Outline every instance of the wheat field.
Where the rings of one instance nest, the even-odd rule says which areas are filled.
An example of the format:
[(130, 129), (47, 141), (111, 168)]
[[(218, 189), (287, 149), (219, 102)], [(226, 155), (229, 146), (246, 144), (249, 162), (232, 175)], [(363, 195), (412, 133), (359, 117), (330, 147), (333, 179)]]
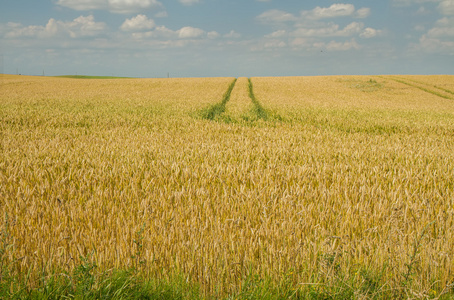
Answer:
[[(81, 258), (90, 258), (102, 269), (135, 267), (148, 276), (165, 277), (176, 271), (201, 286), (207, 295), (223, 296), (237, 289), (246, 276), (251, 274), (277, 282), (286, 280), (296, 289), (322, 289), (334, 285), (353, 288), (357, 298), (372, 298), (380, 292), (411, 298), (434, 298), (453, 292), (454, 274), (454, 76), (349, 76), (253, 78), (109, 79), (78, 79), (3, 75), (0, 96), (0, 204), (3, 223), (2, 237), (10, 235), (10, 247), (2, 251), (2, 261), (12, 265), (12, 272), (36, 274), (69, 271), (80, 263)], [(224, 100), (224, 105), (207, 119), (206, 110)]]

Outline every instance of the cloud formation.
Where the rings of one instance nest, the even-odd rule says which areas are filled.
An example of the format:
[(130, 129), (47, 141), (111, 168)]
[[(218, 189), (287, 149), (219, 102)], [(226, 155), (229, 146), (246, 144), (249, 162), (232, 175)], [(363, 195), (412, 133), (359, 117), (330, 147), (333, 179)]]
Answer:
[(256, 19), (262, 23), (267, 24), (279, 23), (286, 22), (290, 22), (298, 20), (299, 19), (292, 14), (284, 11), (273, 9), (265, 12), (256, 17)]
[[(264, 36), (263, 47), (270, 47), (274, 45), (280, 47), (284, 45), (297, 49), (305, 48), (310, 49), (324, 48), (333, 51), (342, 51), (361, 48), (355, 38), (370, 39), (382, 35), (384, 31), (368, 27), (362, 22), (352, 21), (355, 19), (364, 19), (368, 17), (371, 12), (370, 8), (364, 7), (358, 9), (352, 4), (337, 3), (326, 7), (322, 7), (318, 6), (311, 10), (302, 10), (298, 14), (294, 14), (280, 10), (268, 10), (256, 17), (256, 20), (265, 25), (278, 28), (278, 30)], [(341, 26), (335, 22), (342, 20), (351, 19), (351, 22)]]
[[(328, 59), (341, 64), (350, 59), (364, 58), (366, 62), (373, 57), (386, 58), (383, 64), (377, 63), (382, 71), (386, 71), (386, 63), (393, 67), (399, 58), (417, 58), (435, 71), (434, 63), (427, 62), (432, 58), (442, 66), (448, 65), (449, 57), (454, 57), (454, 0), (390, 0), (390, 6), (374, 1), (352, 2), (326, 1), (326, 5), (317, 2), (312, 6), (302, 1), (288, 1), (256, 0), (245, 2), (221, 2), (213, 8), (210, 0), (173, 0), (173, 4), (160, 0), (52, 0), (54, 7), (46, 13), (77, 14), (68, 19), (61, 17), (48, 18), (42, 23), (32, 23), (28, 20), (12, 17), (0, 23), (0, 39), (5, 40), (4, 56), (9, 55), (8, 64), (20, 64), (26, 61), (45, 61), (46, 56), (51, 64), (67, 66), (58, 56), (67, 58), (67, 63), (77, 67), (74, 57), (80, 57), (78, 64), (92, 68), (101, 58), (106, 60), (106, 69), (113, 68), (108, 61), (124, 61), (123, 68), (132, 72), (144, 67), (144, 57), (158, 65), (172, 64), (179, 69), (183, 62), (176, 63), (175, 58), (183, 61), (189, 56), (199, 55), (201, 70), (206, 65), (215, 66), (216, 70), (225, 70), (216, 67), (216, 63), (228, 61), (220, 57), (230, 56), (230, 61), (224, 65), (229, 68), (242, 58), (238, 65), (240, 70), (245, 70), (249, 67), (266, 68), (266, 62), (281, 66), (284, 74), (299, 62), (306, 65), (318, 59), (322, 62)], [(206, 63), (205, 58), (211, 55), (213, 63)], [(234, 13), (246, 7), (250, 8), (239, 14)], [(332, 63), (326, 63), (326, 70), (331, 70)], [(167, 12), (163, 4), (173, 8)], [(136, 62), (136, 67), (130, 67), (130, 62)], [(409, 22), (400, 25), (402, 18)], [(214, 22), (211, 29), (206, 22)], [(114, 16), (108, 12), (125, 16)], [(234, 28), (233, 23), (242, 24)], [(143, 74), (149, 74), (150, 67)], [(209, 14), (210, 18), (201, 19)], [(27, 54), (31, 59), (24, 59)], [(270, 67), (270, 73), (275, 71)]]
[(432, 27), (425, 32), (419, 39), (419, 44), (415, 45), (412, 50), (420, 51), (421, 50), (427, 53), (432, 53), (454, 55), (454, 0), (442, 0), (438, 6), (438, 10), (443, 17), (435, 22)]
[(364, 24), (356, 22), (352, 22), (341, 29), (339, 25), (331, 23), (324, 27), (316, 28), (299, 28), (294, 31), (291, 35), (301, 37), (348, 37), (356, 34), (360, 34)]
[(436, 3), (441, 1), (439, 0), (392, 0), (393, 7), (394, 6), (403, 7), (407, 6), (416, 5), (420, 5), (426, 3)]
[(304, 18), (317, 19), (315, 20), (321, 19), (347, 17), (365, 18), (369, 16), (370, 12), (370, 8), (361, 8), (356, 10), (354, 4), (347, 4), (337, 3), (332, 5), (328, 7), (320, 7), (318, 6), (312, 10), (308, 11), (302, 11), (300, 15)]
[(427, 36), (432, 37), (439, 38), (444, 37), (442, 38), (447, 38), (449, 37), (454, 38), (454, 18), (451, 18), (445, 17), (441, 19), (440, 19), (436, 22), (434, 27), (430, 29), (427, 33)]
[(355, 9), (354, 5), (350, 4), (334, 4), (329, 7), (323, 8), (318, 6), (311, 11), (305, 12), (302, 14), (317, 19), (326, 18), (343, 17), (350, 16), (354, 13)]
[(138, 42), (144, 42), (154, 40), (152, 41), (158, 42), (162, 45), (164, 44), (170, 46), (177, 46), (179, 47), (187, 44), (178, 42), (183, 40), (190, 41), (200, 40), (198, 41), (206, 40), (213, 40), (218, 38), (222, 35), (215, 31), (210, 31), (208, 32), (202, 29), (194, 27), (189, 26), (185, 26), (177, 30), (173, 30), (161, 25), (153, 28), (153, 30), (147, 31), (135, 31), (131, 33), (131, 37)]
[(205, 32), (201, 29), (188, 26), (186, 26), (177, 31), (178, 33), (178, 37), (181, 38), (187, 39), (188, 38), (198, 38), (202, 36)]
[(147, 30), (151, 29), (155, 26), (155, 22), (151, 19), (148, 19), (148, 17), (144, 15), (140, 14), (130, 19), (126, 19), (120, 28), (123, 31), (136, 31)]
[(444, 0), (439, 4), (438, 9), (442, 15), (454, 15), (454, 0)]
[(196, 4), (200, 3), (200, 0), (179, 0), (180, 3), (184, 5), (188, 5), (187, 6)]
[(382, 35), (383, 31), (368, 27), (369, 28), (365, 28), (360, 34), (361, 39), (362, 38), (366, 38), (367, 39), (372, 38), (377, 36)]
[(24, 26), (19, 23), (7, 23), (7, 29), (8, 31), (5, 35), (6, 38), (19, 38), (24, 37), (49, 38), (59, 36), (67, 36), (71, 38), (89, 37), (98, 35), (104, 32), (107, 27), (105, 23), (95, 21), (93, 15), (81, 16), (69, 22), (61, 21), (51, 18), (45, 26), (39, 26), (35, 25), (29, 26)]
[(145, 9), (158, 8), (163, 8), (162, 4), (156, 0), (58, 0), (56, 4), (65, 7), (80, 11), (97, 10), (107, 10), (114, 13), (125, 14), (139, 12)]

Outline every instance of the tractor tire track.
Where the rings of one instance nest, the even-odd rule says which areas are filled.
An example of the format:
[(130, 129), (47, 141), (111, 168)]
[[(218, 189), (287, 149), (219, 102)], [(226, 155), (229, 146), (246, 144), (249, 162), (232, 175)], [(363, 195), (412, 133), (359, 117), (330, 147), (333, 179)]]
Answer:
[(383, 76), (379, 76), (382, 77), (382, 78), (392, 80), (399, 83), (413, 87), (442, 98), (450, 100), (454, 100), (454, 96), (449, 96), (440, 92), (443, 91), (446, 93), (454, 94), (453, 92), (445, 89), (434, 86), (428, 85), (442, 91), (437, 91), (420, 85), (427, 85), (429, 84), (427, 84), (409, 79), (403, 79), (399, 77)]
[(231, 93), (236, 84), (237, 78), (235, 78), (229, 86), (226, 92), (224, 93), (222, 101), (211, 106), (205, 109), (200, 112), (200, 116), (204, 119), (210, 120), (214, 120), (219, 116), (225, 112), (227, 103), (230, 99)]
[(424, 82), (418, 81), (413, 79), (405, 78), (405, 80), (412, 82), (417, 84), (424, 85), (428, 86), (432, 88), (435, 88), (442, 91), (452, 95), (454, 95), (454, 91), (449, 90), (442, 87)]
[(228, 123), (234, 123), (248, 125), (253, 125), (258, 121), (265, 121), (282, 120), (282, 118), (275, 114), (271, 113), (265, 108), (261, 104), (257, 99), (254, 93), (253, 83), (251, 78), (240, 77), (233, 80), (224, 94), (222, 101), (214, 104), (198, 112), (198, 116), (203, 119)]
[(257, 100), (254, 93), (253, 88), (253, 84), (250, 78), (248, 78), (248, 93), (251, 100), (253, 104), (253, 112), (257, 117), (259, 119), (266, 121), (269, 119), (269, 115), (267, 111), (263, 107)]

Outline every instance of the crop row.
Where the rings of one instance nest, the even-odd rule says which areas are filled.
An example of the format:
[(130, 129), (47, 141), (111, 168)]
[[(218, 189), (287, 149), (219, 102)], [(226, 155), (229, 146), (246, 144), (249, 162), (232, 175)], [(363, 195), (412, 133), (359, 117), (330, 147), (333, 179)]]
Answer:
[(235, 79), (229, 87), (224, 96), (221, 102), (212, 105), (200, 111), (199, 114), (202, 118), (212, 120), (220, 120), (229, 123), (250, 123), (258, 120), (262, 120), (266, 121), (270, 119), (270, 114), (260, 103), (256, 98), (254, 94), (252, 80), (242, 77), (244, 78)]
[(408, 78), (404, 78), (397, 76), (388, 76), (387, 78), (394, 81), (413, 87), (442, 98), (447, 99), (454, 100), (454, 92), (451, 90), (441, 87), (437, 85), (428, 84), (424, 82), (419, 81), (406, 77)]

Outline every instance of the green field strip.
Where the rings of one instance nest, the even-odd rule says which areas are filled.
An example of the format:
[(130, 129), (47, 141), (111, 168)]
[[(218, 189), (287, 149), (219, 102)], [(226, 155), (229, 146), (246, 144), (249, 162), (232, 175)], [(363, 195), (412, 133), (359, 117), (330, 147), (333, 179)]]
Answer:
[(237, 123), (245, 125), (252, 125), (259, 121), (268, 121), (271, 119), (269, 113), (260, 103), (255, 96), (251, 79), (246, 77), (239, 77), (231, 96), (231, 98), (222, 117), (223, 120), (229, 123)]
[(253, 88), (253, 84), (250, 78), (248, 78), (248, 93), (251, 100), (254, 106), (253, 107), (253, 111), (257, 118), (265, 120), (265, 121), (269, 119), (269, 117), (268, 113), (263, 107), (257, 100), (254, 93)]
[(409, 82), (400, 78), (390, 77), (384, 77), (386, 78), (402, 84), (406, 85), (419, 89), (423, 91), (437, 96), (445, 99), (454, 100), (454, 98), (445, 95), (431, 89), (415, 84), (417, 82), (413, 83)]
[(454, 95), (454, 91), (452, 91), (448, 89), (443, 88), (436, 85), (434, 85), (427, 83), (419, 81), (413, 79), (405, 78), (405, 80), (410, 81), (415, 83), (429, 86), (440, 90), (450, 94)]
[(261, 121), (282, 120), (279, 116), (273, 114), (263, 107), (254, 94), (254, 90), (251, 78), (241, 77), (235, 79), (229, 86), (223, 97), (223, 100), (197, 112), (199, 118), (208, 120), (221, 121), (227, 123), (247, 124), (252, 125), (261, 120)]
[(224, 121), (230, 123), (242, 123), (254, 120), (256, 119), (255, 115), (252, 113), (253, 109), (253, 105), (249, 97), (248, 92), (248, 81), (246, 77), (239, 77), (233, 90), (231, 94), (231, 97), (227, 105), (225, 114), (222, 116)]
[(235, 78), (229, 86), (226, 92), (224, 93), (222, 101), (211, 106), (203, 110), (199, 113), (202, 118), (204, 119), (213, 120), (218, 116), (225, 112), (227, 103), (230, 99), (231, 93), (236, 84), (237, 78)]

